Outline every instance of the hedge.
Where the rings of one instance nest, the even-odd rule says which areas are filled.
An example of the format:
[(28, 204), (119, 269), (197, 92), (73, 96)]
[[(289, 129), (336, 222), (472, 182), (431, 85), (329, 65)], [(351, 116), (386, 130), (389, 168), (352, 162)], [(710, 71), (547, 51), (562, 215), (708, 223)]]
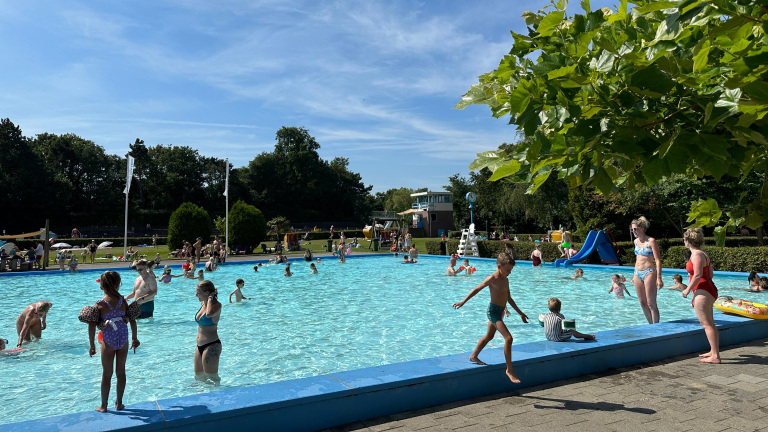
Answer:
[[(723, 271), (768, 273), (768, 247), (727, 247), (723, 248), (705, 245), (702, 249), (710, 256), (714, 270)], [(553, 262), (561, 256), (557, 248), (557, 243), (543, 242), (512, 242), (515, 250), (515, 258), (522, 260), (529, 260), (531, 253), (537, 244), (541, 245), (542, 257), (545, 262)], [(660, 244), (660, 249), (662, 257), (662, 267), (679, 269), (684, 268), (686, 263), (683, 257), (686, 249), (684, 246), (670, 246), (663, 249)], [(494, 258), (503, 251), (507, 242), (501, 241), (478, 241), (478, 251), (481, 257)], [(623, 265), (633, 266), (635, 261), (634, 246), (633, 242), (617, 242), (615, 244), (619, 250), (617, 256)], [(427, 253), (435, 255), (454, 253), (458, 249), (459, 241), (453, 240), (446, 240), (447, 253), (442, 253), (441, 241), (432, 240), (425, 242)], [(602, 264), (599, 254), (594, 253), (583, 263), (592, 264)], [(574, 243), (578, 250), (583, 244)], [(739, 243), (734, 238), (734, 243)]]
[[(124, 237), (114, 238), (81, 238), (73, 239), (60, 237), (54, 240), (54, 243), (65, 243), (69, 244), (74, 248), (81, 248), (87, 246), (93, 240), (98, 244), (99, 244), (105, 241), (110, 241), (113, 243), (110, 247), (122, 247), (123, 245)], [(17, 245), (21, 250), (25, 250), (30, 247), (35, 247), (38, 242), (43, 242), (43, 239), (25, 239), (21, 240), (8, 240)], [(137, 246), (143, 244), (151, 246), (152, 244), (152, 237), (128, 237), (128, 246)], [(159, 245), (163, 245), (167, 244), (167, 237), (158, 237), (156, 244)]]

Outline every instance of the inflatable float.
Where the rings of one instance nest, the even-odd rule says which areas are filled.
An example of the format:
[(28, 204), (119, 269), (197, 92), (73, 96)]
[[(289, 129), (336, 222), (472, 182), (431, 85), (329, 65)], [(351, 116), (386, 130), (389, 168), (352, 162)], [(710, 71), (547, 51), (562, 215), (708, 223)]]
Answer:
[(754, 319), (768, 319), (768, 305), (756, 303), (747, 300), (739, 299), (735, 299), (729, 296), (719, 296), (716, 300), (713, 306), (720, 311), (724, 313), (742, 316)]

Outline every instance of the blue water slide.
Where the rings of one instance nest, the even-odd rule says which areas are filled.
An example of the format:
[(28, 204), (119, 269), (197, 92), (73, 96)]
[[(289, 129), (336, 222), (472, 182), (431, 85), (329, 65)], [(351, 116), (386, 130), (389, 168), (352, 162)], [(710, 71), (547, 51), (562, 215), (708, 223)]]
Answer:
[(582, 247), (578, 252), (578, 253), (569, 259), (563, 258), (557, 259), (555, 262), (555, 266), (558, 268), (562, 266), (566, 267), (570, 264), (579, 262), (585, 259), (594, 251), (595, 247), (595, 241), (599, 233), (591, 229)]

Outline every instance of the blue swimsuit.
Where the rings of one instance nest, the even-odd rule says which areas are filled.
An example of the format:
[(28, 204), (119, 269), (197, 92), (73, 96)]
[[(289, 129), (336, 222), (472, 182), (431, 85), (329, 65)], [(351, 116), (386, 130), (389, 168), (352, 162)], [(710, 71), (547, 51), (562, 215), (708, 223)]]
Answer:
[[(637, 256), (644, 256), (653, 257), (653, 251), (650, 246), (647, 245), (642, 247), (638, 246), (635, 241), (635, 246), (634, 251)], [(635, 274), (643, 281), (644, 281), (647, 275), (651, 273), (656, 271), (655, 267), (643, 270), (635, 270)]]

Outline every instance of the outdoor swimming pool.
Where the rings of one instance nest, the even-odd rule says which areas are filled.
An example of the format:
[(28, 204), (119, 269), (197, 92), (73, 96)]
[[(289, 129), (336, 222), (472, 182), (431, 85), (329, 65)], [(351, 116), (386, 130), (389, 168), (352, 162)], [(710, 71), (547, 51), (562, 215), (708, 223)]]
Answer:
[[(311, 275), (305, 262), (293, 262), (294, 277), (283, 278), (283, 266), (269, 266), (254, 274), (251, 265), (228, 265), (208, 277), (220, 288), (220, 300), (225, 303), (219, 330), (224, 350), (221, 364), (222, 388), (239, 387), (403, 361), (471, 351), (485, 330), (488, 293), (482, 293), (457, 312), (450, 307), (496, 268), (492, 260), (471, 260), (478, 270), (474, 276), (443, 277), (447, 259), (423, 257), (417, 265), (403, 265), (390, 256), (351, 259), (343, 265), (326, 258), (318, 267), (320, 274)], [(99, 273), (85, 272), (78, 275), (60, 274), (0, 277), (0, 302), (11, 314), (0, 321), (0, 336), (14, 340), (16, 315), (30, 302), (47, 299), (54, 303), (42, 341), (30, 344), (28, 349), (17, 357), (0, 356), (7, 383), (0, 402), (5, 409), (2, 424), (59, 414), (91, 410), (99, 405), (100, 360), (87, 356), (87, 327), (76, 319), (80, 308), (100, 298), (100, 290), (94, 280)], [(139, 335), (142, 345), (136, 354), (130, 353), (127, 366), (126, 404), (211, 391), (211, 387), (195, 383), (191, 366), (196, 328), (193, 318), (200, 304), (194, 297), (194, 280), (174, 279), (170, 285), (161, 285), (153, 319), (140, 321)], [(589, 332), (619, 328), (645, 323), (642, 312), (634, 299), (616, 300), (608, 292), (611, 272), (588, 268), (584, 280), (570, 280), (573, 270), (535, 269), (522, 263), (510, 274), (513, 299), (533, 321), (524, 325), (514, 314), (507, 321), (517, 343), (543, 340), (543, 332), (536, 322), (536, 314), (546, 311), (547, 298), (557, 295), (563, 302), (563, 314), (576, 319), (579, 330)], [(693, 317), (690, 300), (683, 299), (678, 291), (662, 290), (659, 297), (662, 321)], [(744, 296), (745, 279), (715, 277), (722, 294)], [(239, 276), (246, 280), (244, 293), (255, 300), (229, 305), (226, 299)], [(125, 271), (122, 292), (126, 295), (136, 273)], [(504, 342), (499, 336), (488, 347), (500, 347)]]

